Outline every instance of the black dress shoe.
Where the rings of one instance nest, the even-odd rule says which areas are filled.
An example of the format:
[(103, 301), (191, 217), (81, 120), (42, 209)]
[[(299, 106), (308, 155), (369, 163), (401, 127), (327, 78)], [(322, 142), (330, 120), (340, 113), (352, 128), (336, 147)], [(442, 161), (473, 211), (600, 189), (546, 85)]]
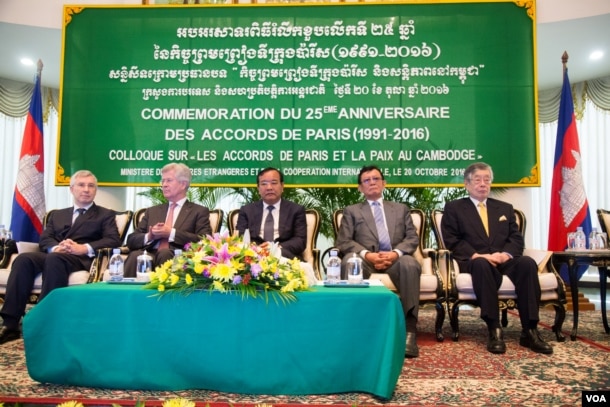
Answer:
[(553, 348), (541, 338), (539, 331), (536, 328), (525, 331), (522, 331), (521, 334), (519, 344), (530, 349), (535, 352), (545, 354), (553, 354)]
[(414, 358), (419, 356), (419, 351), (416, 340), (416, 333), (414, 332), (408, 332), (406, 338), (406, 342), (405, 357), (410, 358)]
[(14, 329), (8, 328), (4, 325), (0, 330), (0, 344), (2, 344), (15, 340), (20, 339), (21, 335), (20, 331), (18, 329)]
[(502, 329), (498, 327), (499, 328), (489, 329), (489, 336), (487, 346), (487, 350), (492, 353), (497, 354), (502, 354), (506, 352), (506, 346), (504, 342), (503, 333)]

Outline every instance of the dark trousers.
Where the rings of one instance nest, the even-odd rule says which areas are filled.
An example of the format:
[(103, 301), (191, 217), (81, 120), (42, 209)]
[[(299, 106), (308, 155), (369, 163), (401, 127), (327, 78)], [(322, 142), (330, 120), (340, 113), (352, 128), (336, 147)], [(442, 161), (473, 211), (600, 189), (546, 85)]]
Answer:
[(472, 277), (474, 291), (481, 310), (481, 317), (489, 324), (497, 324), (499, 320), (498, 290), (502, 282), (502, 276), (505, 275), (511, 280), (515, 287), (517, 298), (517, 304), (522, 328), (527, 329), (535, 327), (539, 319), (539, 303), (541, 292), (538, 276), (538, 269), (534, 260), (526, 255), (512, 259), (505, 263), (495, 267), (483, 258), (474, 259), (460, 265), (460, 269), (470, 273)]
[(70, 273), (84, 269), (89, 270), (92, 260), (86, 256), (78, 256), (62, 253), (31, 252), (19, 254), (15, 259), (11, 267), (11, 271), (8, 278), (4, 304), (0, 313), (3, 319), (4, 326), (15, 329), (17, 328), (26, 308), (37, 275), (41, 272), (43, 279), (41, 293), (39, 297), (39, 302), (53, 289), (67, 286)]
[[(137, 261), (137, 257), (143, 254), (144, 250), (133, 250), (129, 252), (129, 253), (124, 265), (124, 277), (136, 277)], [(153, 270), (158, 266), (173, 258), (174, 254), (173, 250), (168, 248), (168, 249), (155, 250), (147, 251), (147, 252), (152, 258), (152, 264)]]

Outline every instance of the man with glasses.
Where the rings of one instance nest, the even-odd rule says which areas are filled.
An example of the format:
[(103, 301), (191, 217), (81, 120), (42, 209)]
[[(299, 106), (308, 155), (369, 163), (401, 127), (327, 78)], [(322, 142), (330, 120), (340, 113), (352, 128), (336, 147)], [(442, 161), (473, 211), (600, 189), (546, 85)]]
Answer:
[(342, 274), (345, 275), (346, 262), (354, 253), (363, 259), (363, 276), (368, 279), (372, 272), (387, 273), (399, 292), (407, 326), (406, 357), (417, 357), (419, 353), (416, 339), (419, 302), (421, 266), (417, 260), (412, 256), (419, 244), (419, 239), (408, 208), (405, 204), (386, 201), (382, 198), (386, 183), (382, 171), (376, 166), (365, 166), (360, 171), (358, 178), (358, 190), (366, 197), (364, 202), (349, 206), (344, 209), (336, 244), (342, 255)]
[(498, 291), (504, 274), (514, 283), (518, 301), (518, 308), (522, 329), (519, 344), (538, 353), (551, 354), (554, 349), (542, 339), (538, 330), (540, 289), (537, 264), (531, 257), (523, 256), (524, 240), (519, 231), (512, 205), (489, 197), (493, 176), (492, 168), (487, 163), (473, 163), (464, 172), (464, 185), (470, 196), (446, 203), (441, 223), (442, 236), (445, 244), (459, 264), (460, 272), (471, 273), (474, 290), (481, 313), (481, 317), (485, 322), (489, 331), (487, 350), (492, 353), (499, 354), (505, 353), (506, 348), (499, 320)]
[(236, 228), (241, 236), (248, 228), (251, 240), (264, 247), (268, 247), (272, 243), (276, 243), (281, 250), (281, 256), (290, 259), (297, 258), (303, 261), (303, 253), (306, 247), (307, 231), (306, 216), (304, 207), (288, 200), (282, 198), (284, 187), (284, 178), (280, 170), (270, 167), (262, 170), (257, 174), (257, 187), (261, 200), (242, 206), (239, 212)]
[(49, 292), (56, 288), (68, 286), (69, 274), (79, 270), (89, 270), (97, 251), (103, 248), (120, 246), (120, 242), (115, 213), (94, 203), (97, 190), (97, 179), (90, 171), (81, 170), (74, 173), (70, 180), (70, 191), (73, 196), (74, 206), (54, 211), (48, 218), (39, 242), (40, 252), (20, 253), (13, 263), (8, 280), (4, 304), (0, 313), (4, 324), (0, 332), (0, 344), (20, 338), (19, 324), (23, 315), (37, 275), (42, 273), (42, 286), (39, 301), (42, 301)]
[(153, 268), (173, 258), (175, 249), (184, 249), (185, 244), (199, 241), (202, 237), (212, 233), (209, 218), (209, 209), (201, 205), (188, 201), (187, 194), (192, 177), (189, 167), (181, 163), (169, 163), (161, 169), (161, 188), (164, 196), (168, 202), (147, 208), (136, 230), (127, 237), (127, 245), (130, 251), (125, 263), (124, 270), (126, 277), (136, 277), (137, 258), (146, 250), (153, 259)]

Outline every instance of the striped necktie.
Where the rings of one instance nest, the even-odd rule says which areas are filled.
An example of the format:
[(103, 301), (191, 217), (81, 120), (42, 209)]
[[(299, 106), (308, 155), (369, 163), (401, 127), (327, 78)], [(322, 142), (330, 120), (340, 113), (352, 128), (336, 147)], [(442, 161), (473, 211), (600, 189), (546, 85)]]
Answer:
[(388, 231), (385, 225), (384, 219), (380, 203), (376, 201), (372, 203), (373, 207), (373, 211), (374, 217), (379, 239), (379, 251), (389, 251), (392, 249)]

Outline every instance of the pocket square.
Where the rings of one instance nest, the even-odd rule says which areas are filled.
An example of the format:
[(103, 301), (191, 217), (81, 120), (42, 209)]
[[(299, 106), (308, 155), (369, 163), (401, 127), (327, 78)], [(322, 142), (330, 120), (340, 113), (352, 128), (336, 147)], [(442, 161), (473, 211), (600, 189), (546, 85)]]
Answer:
[(499, 219), (499, 221), (507, 221), (507, 219), (505, 215), (502, 215)]

